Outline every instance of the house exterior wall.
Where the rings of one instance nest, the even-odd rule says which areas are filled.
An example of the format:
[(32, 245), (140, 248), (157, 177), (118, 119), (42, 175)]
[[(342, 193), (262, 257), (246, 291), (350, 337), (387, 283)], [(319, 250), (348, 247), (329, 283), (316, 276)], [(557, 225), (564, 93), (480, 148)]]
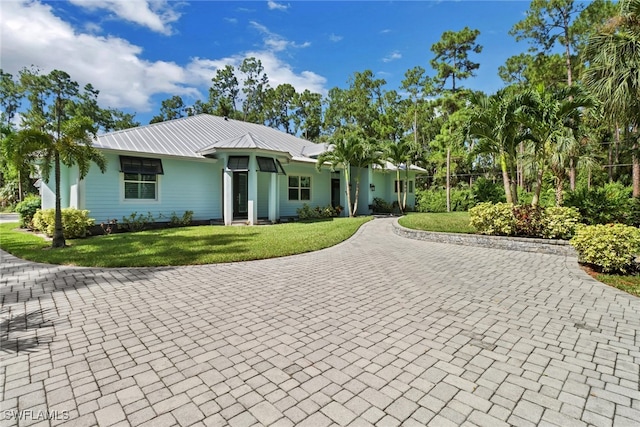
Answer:
[[(311, 207), (321, 206), (323, 207), (329, 205), (331, 201), (331, 172), (327, 169), (317, 172), (315, 164), (290, 163), (288, 164), (282, 164), (287, 176), (279, 175), (280, 217), (290, 217), (297, 216), (296, 210), (302, 207), (305, 203)], [(311, 177), (311, 200), (289, 200), (289, 176), (307, 176)]]

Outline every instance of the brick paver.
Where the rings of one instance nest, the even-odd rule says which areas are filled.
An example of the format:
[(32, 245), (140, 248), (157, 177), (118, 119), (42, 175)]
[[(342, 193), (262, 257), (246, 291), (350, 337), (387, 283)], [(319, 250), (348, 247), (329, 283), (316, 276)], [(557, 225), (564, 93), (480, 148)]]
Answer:
[(412, 425), (612, 425), (636, 422), (640, 416), (640, 300), (592, 280), (578, 268), (575, 259), (562, 256), (469, 247), (409, 240), (391, 233), (392, 219), (377, 219), (364, 225), (353, 238), (335, 247), (313, 253), (271, 260), (204, 266), (118, 269), (81, 268), (35, 264), (2, 253), (1, 282), (0, 425), (182, 425)]

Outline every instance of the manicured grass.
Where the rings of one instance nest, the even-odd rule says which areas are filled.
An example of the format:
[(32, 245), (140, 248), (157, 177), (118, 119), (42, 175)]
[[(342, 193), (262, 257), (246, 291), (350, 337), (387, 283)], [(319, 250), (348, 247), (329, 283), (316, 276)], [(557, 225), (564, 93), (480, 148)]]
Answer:
[(124, 233), (71, 240), (66, 241), (69, 247), (62, 249), (50, 249), (50, 243), (31, 233), (16, 230), (17, 223), (0, 224), (0, 248), (18, 257), (42, 263), (100, 267), (129, 267), (206, 264), (272, 258), (314, 251), (332, 246), (352, 236), (360, 226), (371, 219), (370, 217), (338, 218), (320, 221), (291, 223), (267, 226), (243, 227), (205, 226), (143, 231), (135, 233)]
[(471, 234), (475, 233), (475, 229), (469, 225), (470, 221), (468, 212), (452, 212), (448, 213), (411, 213), (399, 219), (399, 224), (407, 228), (426, 231), (443, 232), (460, 233)]
[(617, 288), (623, 291), (636, 296), (640, 298), (640, 276), (627, 276), (617, 275), (601, 274), (599, 273), (594, 275), (596, 279), (606, 284)]

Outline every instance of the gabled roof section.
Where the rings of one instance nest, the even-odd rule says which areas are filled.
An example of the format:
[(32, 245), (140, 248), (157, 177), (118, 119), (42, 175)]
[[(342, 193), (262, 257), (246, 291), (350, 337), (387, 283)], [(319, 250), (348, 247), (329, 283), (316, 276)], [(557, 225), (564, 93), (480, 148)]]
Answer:
[(204, 114), (193, 116), (124, 130), (100, 135), (94, 145), (96, 148), (109, 149), (138, 153), (186, 157), (203, 158), (203, 153), (209, 150), (232, 149), (261, 149), (288, 154), (291, 158), (307, 157), (304, 151), (317, 149), (318, 145), (266, 126)]
[(219, 150), (230, 149), (257, 149), (276, 152), (283, 152), (282, 148), (276, 144), (266, 142), (251, 133), (248, 133), (240, 136), (218, 141), (211, 145), (203, 148), (197, 152), (204, 155), (212, 154)]

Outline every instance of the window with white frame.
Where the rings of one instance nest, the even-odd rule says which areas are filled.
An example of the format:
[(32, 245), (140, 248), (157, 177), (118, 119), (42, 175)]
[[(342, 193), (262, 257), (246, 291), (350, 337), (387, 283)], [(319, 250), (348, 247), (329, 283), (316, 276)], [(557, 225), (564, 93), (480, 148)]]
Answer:
[(312, 198), (310, 197), (311, 177), (309, 176), (291, 176), (291, 174), (288, 178), (288, 188), (289, 200), (297, 200), (308, 201)]
[(158, 185), (157, 175), (153, 174), (144, 174), (126, 173), (124, 176), (124, 190), (125, 199), (138, 199), (157, 200), (157, 183)]
[(163, 174), (163, 169), (161, 160), (157, 159), (125, 156), (120, 156), (120, 170), (123, 174), (124, 178), (124, 196), (125, 200), (134, 200), (138, 199), (149, 200), (157, 200), (158, 190), (158, 175)]

